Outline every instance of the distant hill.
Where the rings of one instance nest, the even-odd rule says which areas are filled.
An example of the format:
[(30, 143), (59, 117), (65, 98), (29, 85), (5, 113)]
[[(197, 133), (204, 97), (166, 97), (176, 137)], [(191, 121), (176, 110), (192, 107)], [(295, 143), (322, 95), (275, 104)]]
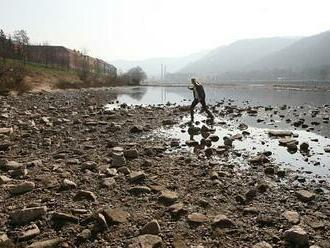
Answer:
[(299, 70), (330, 66), (330, 31), (328, 31), (323, 33), (301, 39), (287, 47), (281, 50), (266, 56), (253, 63), (245, 68), (247, 70), (272, 70), (276, 69), (281, 70), (290, 70), (299, 71)]
[(240, 70), (264, 57), (289, 46), (296, 42), (300, 38), (294, 37), (276, 37), (274, 38), (265, 38), (241, 40), (233, 43), (227, 46), (221, 46), (211, 51), (206, 55), (198, 60), (187, 65), (177, 72), (200, 75), (215, 75), (227, 72), (228, 71), (233, 71)]
[(160, 77), (161, 68), (161, 64), (166, 65), (166, 71), (170, 73), (176, 72), (189, 63), (197, 60), (206, 55), (209, 51), (200, 51), (202, 52), (195, 53), (187, 56), (179, 57), (172, 57), (154, 58), (143, 60), (130, 61), (128, 60), (123, 60), (111, 61), (119, 70), (126, 71), (133, 67), (139, 66), (146, 72), (149, 77)]

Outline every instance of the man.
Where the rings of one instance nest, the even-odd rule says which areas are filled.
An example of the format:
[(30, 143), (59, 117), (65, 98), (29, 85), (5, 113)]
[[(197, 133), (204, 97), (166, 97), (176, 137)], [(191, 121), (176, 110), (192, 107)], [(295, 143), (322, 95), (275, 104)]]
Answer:
[(191, 116), (191, 120), (193, 123), (194, 119), (194, 109), (198, 103), (201, 103), (202, 107), (202, 111), (200, 112), (206, 111), (207, 114), (210, 119), (214, 119), (214, 117), (213, 115), (208, 108), (205, 101), (205, 92), (203, 87), (199, 82), (198, 83), (194, 77), (193, 79), (192, 77), (191, 82), (193, 86), (189, 87), (190, 90), (193, 90), (193, 93), (194, 99), (192, 103), (190, 108)]

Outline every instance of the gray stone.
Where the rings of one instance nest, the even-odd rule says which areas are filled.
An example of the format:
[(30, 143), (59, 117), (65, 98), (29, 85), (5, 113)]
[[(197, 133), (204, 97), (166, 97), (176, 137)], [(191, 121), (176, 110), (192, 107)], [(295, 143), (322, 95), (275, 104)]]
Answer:
[(6, 176), (2, 175), (0, 177), (0, 185), (9, 183), (12, 179)]
[(134, 159), (138, 157), (138, 151), (135, 149), (130, 149), (132, 150), (128, 150), (124, 151), (124, 155), (125, 157), (130, 159)]
[(299, 223), (300, 221), (300, 215), (295, 211), (285, 211), (283, 214), (283, 215), (287, 220), (290, 223), (295, 225)]
[(31, 191), (35, 188), (35, 184), (34, 182), (30, 182), (26, 181), (27, 182), (24, 182), (15, 186), (10, 189), (10, 194), (13, 195), (17, 195), (26, 193)]
[(35, 242), (25, 248), (54, 248), (58, 247), (58, 245), (64, 240), (60, 238), (56, 238), (54, 239), (45, 240), (43, 241), (39, 241)]
[(42, 218), (45, 214), (46, 216), (47, 208), (48, 207), (43, 206), (41, 207), (37, 207), (27, 208), (13, 212), (10, 215), (11, 220), (13, 224), (17, 225), (21, 225), (28, 224), (32, 221)]
[(127, 247), (129, 248), (158, 248), (162, 247), (162, 238), (156, 235), (144, 234), (146, 235), (141, 235), (137, 237), (132, 240), (132, 244)]
[(227, 228), (234, 227), (235, 225), (235, 223), (226, 216), (222, 214), (219, 214), (221, 215), (217, 215), (213, 220), (213, 223), (212, 223), (215, 227), (222, 228)]
[(142, 234), (151, 234), (158, 235), (160, 232), (160, 226), (157, 220), (153, 220), (151, 221), (144, 226), (143, 227), (140, 232)]
[(12, 248), (16, 247), (12, 241), (11, 241), (5, 233), (0, 232), (0, 247), (3, 248)]
[(204, 223), (208, 221), (208, 217), (206, 215), (199, 213), (192, 213), (187, 216), (189, 222), (193, 223), (198, 224)]
[(271, 130), (267, 133), (271, 136), (283, 137), (286, 136), (292, 136), (292, 132), (291, 131), (279, 130)]
[(87, 229), (84, 229), (78, 236), (78, 240), (81, 242), (88, 240), (92, 235), (92, 234), (91, 230)]
[(33, 238), (39, 234), (40, 234), (40, 230), (38, 226), (35, 224), (33, 224), (26, 227), (18, 233), (18, 237), (17, 237), (19, 241), (25, 241)]
[(57, 224), (63, 224), (68, 222), (71, 223), (78, 223), (79, 221), (80, 220), (76, 217), (70, 214), (60, 213), (57, 212), (53, 213), (52, 217), (52, 221)]
[(116, 182), (114, 178), (104, 178), (102, 181), (102, 186), (108, 188), (110, 188), (116, 184)]
[(112, 155), (112, 159), (111, 166), (115, 168), (120, 168), (118, 167), (126, 166), (126, 160), (124, 156), (123, 152), (113, 152)]
[(137, 182), (145, 179), (146, 177), (145, 173), (142, 171), (138, 171), (134, 172), (131, 172), (129, 176), (130, 181), (133, 182)]
[(316, 194), (313, 193), (305, 190), (300, 190), (296, 192), (296, 196), (299, 197), (297, 198), (303, 202), (307, 202), (311, 201), (315, 199)]
[(83, 200), (96, 201), (96, 196), (93, 192), (89, 191), (81, 190), (80, 191), (79, 190), (74, 198), (74, 200)]
[(66, 179), (65, 179), (63, 180), (61, 185), (62, 189), (73, 189), (77, 188), (76, 182), (75, 184), (73, 181)]
[(151, 189), (149, 187), (145, 186), (137, 186), (130, 188), (129, 191), (131, 194), (136, 194), (136, 195), (140, 194), (144, 194), (151, 193)]
[(108, 208), (103, 211), (103, 215), (104, 215), (107, 221), (108, 225), (112, 224), (116, 224), (128, 222), (129, 218), (130, 218), (130, 214), (127, 212), (121, 209), (116, 208), (114, 209)]
[(272, 246), (268, 243), (264, 241), (263, 241), (261, 242), (260, 242), (252, 246), (254, 247), (251, 248), (272, 248)]
[(178, 197), (177, 193), (172, 191), (166, 190), (165, 190), (161, 192), (160, 200), (165, 203), (174, 203), (178, 198)]
[(309, 238), (307, 232), (303, 230), (300, 226), (294, 226), (290, 229), (285, 231), (284, 233), (284, 237), (287, 242), (291, 243), (297, 247), (307, 247), (309, 243)]

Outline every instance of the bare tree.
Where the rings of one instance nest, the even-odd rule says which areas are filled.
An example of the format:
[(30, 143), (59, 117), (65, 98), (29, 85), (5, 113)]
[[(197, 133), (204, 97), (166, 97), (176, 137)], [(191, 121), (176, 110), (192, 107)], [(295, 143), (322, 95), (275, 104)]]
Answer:
[(18, 30), (14, 32), (13, 39), (14, 43), (19, 46), (19, 47), (21, 50), (21, 54), (23, 58), (24, 62), (25, 63), (27, 55), (27, 47), (29, 44), (30, 39), (29, 38), (26, 31), (22, 29), (23, 30)]

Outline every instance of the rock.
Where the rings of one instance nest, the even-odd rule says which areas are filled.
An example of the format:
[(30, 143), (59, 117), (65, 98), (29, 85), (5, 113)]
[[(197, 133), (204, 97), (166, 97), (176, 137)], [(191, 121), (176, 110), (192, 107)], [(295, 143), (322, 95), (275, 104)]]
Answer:
[(103, 211), (103, 214), (108, 224), (109, 225), (114, 224), (118, 224), (128, 222), (129, 218), (130, 218), (130, 214), (127, 212), (121, 209), (115, 208), (117, 209), (113, 209), (109, 208)]
[(206, 157), (211, 157), (213, 153), (213, 149), (211, 148), (207, 148), (206, 147), (205, 152)]
[(212, 142), (218, 142), (219, 140), (219, 136), (218, 136), (214, 134), (212, 135), (210, 135), (209, 138)]
[(283, 215), (287, 220), (290, 223), (295, 225), (299, 223), (300, 221), (300, 215), (295, 211), (285, 211), (283, 214)]
[(74, 200), (83, 200), (96, 201), (96, 196), (93, 192), (89, 191), (81, 190), (79, 191), (78, 191), (74, 198)]
[(223, 139), (224, 141), (224, 145), (227, 146), (232, 146), (233, 141), (234, 140), (229, 137), (225, 136)]
[(0, 185), (9, 183), (12, 179), (6, 176), (2, 175), (0, 177)]
[(54, 223), (58, 225), (61, 225), (67, 223), (67, 222), (72, 223), (78, 223), (79, 221), (80, 220), (76, 217), (72, 215), (63, 213), (59, 213), (55, 212), (54, 214), (53, 212), (52, 218), (51, 218)]
[(111, 188), (112, 186), (116, 184), (116, 182), (114, 178), (104, 178), (102, 181), (102, 186), (107, 188)]
[(259, 214), (260, 210), (255, 207), (248, 207), (243, 209), (243, 214), (246, 215), (251, 214), (255, 214), (255, 215)]
[(137, 126), (133, 126), (130, 130), (130, 133), (135, 133), (133, 134), (138, 133), (144, 132), (143, 131), (143, 127), (141, 126), (135, 125)]
[(19, 241), (25, 241), (33, 238), (39, 234), (40, 234), (40, 230), (36, 224), (33, 224), (26, 227), (21, 231), (18, 233), (18, 237), (17, 237)]
[(170, 119), (165, 119), (167, 120), (163, 120), (162, 123), (164, 125), (174, 125), (176, 122), (174, 120)]
[(97, 163), (96, 163), (92, 161), (87, 161), (83, 163), (81, 167), (81, 168), (83, 171), (87, 170), (96, 172), (97, 170)]
[(246, 200), (249, 201), (253, 200), (256, 196), (257, 195), (257, 191), (256, 189), (252, 189), (248, 191), (245, 195)]
[(11, 220), (14, 225), (21, 225), (28, 224), (32, 221), (42, 218), (45, 214), (46, 216), (47, 208), (44, 206), (40, 207), (37, 207), (27, 208), (20, 210), (14, 212), (10, 214), (10, 216)]
[(177, 193), (172, 191), (166, 190), (165, 190), (161, 192), (160, 201), (164, 202), (164, 203), (168, 204), (175, 203), (173, 202), (177, 201), (178, 197)]
[(14, 244), (8, 237), (5, 233), (0, 232), (0, 248), (12, 248), (17, 247)]
[(188, 140), (184, 143), (189, 147), (194, 147), (198, 145), (198, 142), (194, 140)]
[(142, 171), (137, 171), (135, 172), (131, 172), (129, 176), (130, 182), (136, 182), (144, 180), (146, 177), (145, 173)]
[(98, 213), (95, 218), (96, 218), (97, 222), (97, 227), (100, 231), (104, 231), (104, 230), (108, 229), (108, 225), (106, 219), (104, 215), (100, 213)]
[(267, 174), (270, 175), (274, 175), (275, 174), (275, 170), (274, 167), (270, 166), (268, 167), (266, 167), (264, 171), (266, 175)]
[(300, 150), (306, 152), (309, 150), (309, 144), (305, 142), (304, 142), (300, 144)]
[(7, 142), (1, 142), (0, 145), (0, 151), (5, 151), (9, 150), (9, 149), (11, 145), (11, 143)]
[(127, 247), (129, 248), (158, 248), (162, 247), (162, 238), (156, 235), (144, 234), (146, 235), (141, 235), (137, 237), (132, 240), (132, 244)]
[(153, 220), (151, 221), (145, 225), (143, 227), (140, 232), (142, 234), (151, 234), (158, 235), (160, 232), (160, 227), (158, 222), (156, 221), (158, 220)]
[(315, 199), (316, 194), (310, 192), (305, 190), (298, 190), (300, 191), (296, 191), (296, 195), (300, 201), (301, 200), (303, 202), (308, 202)]
[(132, 150), (128, 150), (124, 151), (124, 155), (126, 158), (133, 159), (138, 158), (138, 151), (135, 149), (130, 149)]
[(83, 242), (89, 239), (92, 235), (92, 234), (91, 230), (87, 229), (84, 229), (78, 236), (78, 240), (79, 242)]
[(240, 123), (238, 127), (238, 129), (243, 130), (249, 129), (248, 128), (248, 126), (246, 124), (242, 123)]
[(187, 216), (189, 222), (196, 224), (201, 224), (208, 221), (208, 217), (206, 215), (198, 213), (191, 213), (193, 214), (189, 214), (188, 217)]
[(43, 241), (39, 241), (35, 242), (25, 248), (57, 248), (59, 244), (64, 240), (60, 238), (54, 238), (56, 239), (51, 239)]
[(286, 241), (292, 244), (296, 247), (308, 247), (309, 242), (309, 238), (307, 232), (303, 230), (300, 226), (294, 226), (290, 229), (285, 231), (284, 233), (284, 237)]
[(324, 150), (326, 153), (330, 153), (330, 147), (325, 147)]
[(188, 134), (191, 135), (199, 135), (201, 131), (201, 129), (199, 127), (191, 126), (188, 128)]
[(12, 129), (14, 128), (0, 128), (0, 135), (7, 135), (12, 134), (14, 130)]
[(187, 211), (184, 208), (184, 204), (182, 203), (177, 203), (175, 204), (174, 204), (168, 207), (168, 211), (174, 216), (178, 216), (185, 213)]
[(21, 169), (26, 167), (21, 163), (14, 161), (5, 161), (1, 162), (0, 160), (0, 168), (3, 168), (5, 170), (16, 170)]
[(254, 163), (259, 164), (257, 163), (261, 164), (264, 163), (268, 163), (270, 162), (268, 158), (263, 154), (250, 158), (248, 161), (251, 163)]
[(10, 189), (10, 194), (13, 195), (17, 195), (26, 193), (31, 191), (35, 188), (35, 184), (34, 182), (30, 182), (26, 181), (27, 182), (24, 182), (15, 186)]
[(271, 130), (267, 133), (271, 136), (281, 137), (288, 136), (292, 136), (292, 132), (291, 131), (279, 130)]
[(62, 181), (61, 188), (66, 190), (69, 189), (73, 189), (77, 188), (76, 182), (75, 184), (74, 182), (67, 179), (65, 179)]
[(228, 218), (224, 215), (220, 214), (221, 215), (217, 215), (214, 219), (212, 225), (213, 223), (213, 226), (220, 228), (227, 228), (234, 227), (235, 225), (233, 221)]
[(246, 200), (244, 196), (240, 195), (239, 195), (235, 196), (236, 203), (237, 202), (240, 204), (245, 204)]
[(131, 188), (130, 187), (129, 192), (132, 194), (138, 195), (139, 194), (144, 194), (151, 193), (151, 189), (149, 187), (145, 186), (136, 186)]
[(254, 247), (251, 248), (272, 248), (272, 246), (268, 243), (264, 241), (263, 241), (261, 242), (260, 242), (252, 246)]
[(113, 152), (112, 155), (112, 159), (111, 166), (117, 168), (121, 167), (126, 166), (126, 160), (123, 153), (121, 152)]

